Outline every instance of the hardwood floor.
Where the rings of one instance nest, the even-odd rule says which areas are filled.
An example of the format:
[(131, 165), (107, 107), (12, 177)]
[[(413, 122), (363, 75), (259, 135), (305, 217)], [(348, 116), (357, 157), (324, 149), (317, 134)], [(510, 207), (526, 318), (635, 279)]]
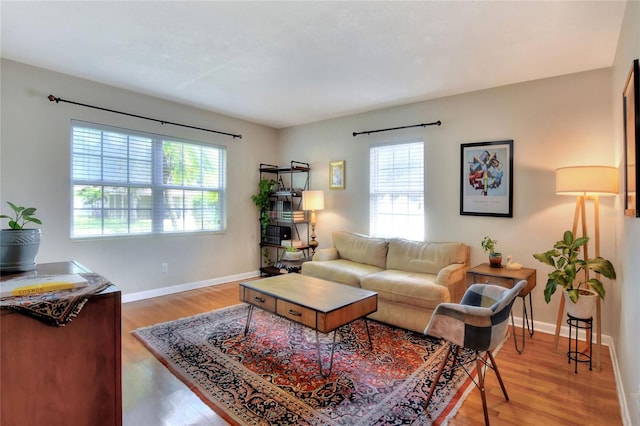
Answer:
[[(525, 351), (520, 355), (515, 351), (511, 335), (495, 357), (511, 401), (506, 402), (493, 372), (487, 374), (486, 388), (491, 425), (608, 425), (622, 425), (622, 420), (608, 347), (603, 347), (602, 371), (589, 371), (586, 365), (579, 365), (575, 375), (573, 364), (567, 364), (566, 354), (552, 352), (552, 336), (538, 332), (530, 339), (528, 335)], [(239, 303), (237, 282), (215, 286), (126, 304), (122, 308), (123, 325), (122, 342), (123, 424), (127, 426), (166, 425), (228, 425), (225, 421), (214, 412), (163, 366), (130, 332), (137, 328), (192, 315)], [(478, 390), (474, 389), (450, 423), (453, 426), (469, 426), (484, 425), (481, 397)], [(567, 340), (561, 338), (560, 347), (565, 349)]]

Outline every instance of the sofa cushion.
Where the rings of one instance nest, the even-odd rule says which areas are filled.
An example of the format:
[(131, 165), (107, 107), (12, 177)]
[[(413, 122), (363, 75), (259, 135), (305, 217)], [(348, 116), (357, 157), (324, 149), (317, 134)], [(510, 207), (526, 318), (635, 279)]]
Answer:
[(388, 240), (380, 238), (375, 238), (360, 234), (343, 231), (334, 231), (332, 234), (333, 245), (338, 251), (340, 258), (374, 266), (383, 269), (387, 266), (387, 258)]
[(443, 268), (451, 264), (457, 263), (462, 264), (466, 262), (467, 256), (467, 246), (461, 243), (451, 242), (423, 242), (406, 240), (406, 239), (395, 238), (390, 240), (389, 244), (386, 268), (392, 270), (398, 270), (412, 272), (432, 274), (437, 274)]
[(362, 263), (359, 263), (344, 259), (336, 259), (338, 260), (320, 261), (311, 261), (303, 263), (301, 273), (305, 275), (358, 287), (361, 287), (361, 280), (367, 275), (381, 271), (383, 268)]
[(447, 287), (435, 283), (436, 275), (430, 274), (407, 272), (395, 270), (383, 270), (383, 271), (368, 275), (361, 280), (361, 288), (377, 292), (380, 300), (386, 300), (427, 309), (434, 309), (439, 303), (452, 301)]

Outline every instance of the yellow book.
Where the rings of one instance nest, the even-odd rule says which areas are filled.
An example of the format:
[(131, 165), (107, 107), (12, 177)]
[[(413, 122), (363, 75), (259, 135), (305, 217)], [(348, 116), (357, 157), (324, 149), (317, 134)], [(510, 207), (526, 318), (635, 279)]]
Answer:
[(88, 284), (87, 280), (77, 274), (66, 274), (62, 275), (56, 275), (39, 277), (21, 278), (14, 279), (0, 282), (0, 297), (17, 296), (24, 296), (37, 294), (54, 291), (58, 291), (86, 287)]

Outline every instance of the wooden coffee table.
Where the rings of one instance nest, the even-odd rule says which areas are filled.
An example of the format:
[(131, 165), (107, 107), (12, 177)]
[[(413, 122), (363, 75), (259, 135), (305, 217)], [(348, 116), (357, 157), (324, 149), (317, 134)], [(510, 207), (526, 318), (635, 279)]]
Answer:
[[(245, 336), (248, 332), (254, 307), (260, 308), (306, 326), (316, 331), (316, 340), (320, 373), (324, 376), (331, 374), (335, 347), (336, 333), (337, 329), (358, 319), (364, 318), (368, 336), (370, 348), (372, 349), (371, 337), (366, 316), (377, 311), (377, 293), (329, 281), (294, 273), (290, 273), (253, 281), (241, 282), (239, 288), (240, 300), (250, 305), (245, 328)], [(329, 333), (334, 331), (329, 370), (325, 375), (323, 369), (317, 332)]]

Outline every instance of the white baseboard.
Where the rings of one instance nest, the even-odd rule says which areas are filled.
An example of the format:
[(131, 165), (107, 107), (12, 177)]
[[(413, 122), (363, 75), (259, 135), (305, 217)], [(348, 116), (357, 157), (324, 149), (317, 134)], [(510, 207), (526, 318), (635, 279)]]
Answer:
[(122, 298), (122, 303), (132, 302), (156, 297), (163, 296), (196, 289), (207, 287), (255, 277), (260, 275), (258, 271), (257, 271), (229, 276), (221, 277), (195, 282), (182, 284), (155, 289), (123, 295)]

